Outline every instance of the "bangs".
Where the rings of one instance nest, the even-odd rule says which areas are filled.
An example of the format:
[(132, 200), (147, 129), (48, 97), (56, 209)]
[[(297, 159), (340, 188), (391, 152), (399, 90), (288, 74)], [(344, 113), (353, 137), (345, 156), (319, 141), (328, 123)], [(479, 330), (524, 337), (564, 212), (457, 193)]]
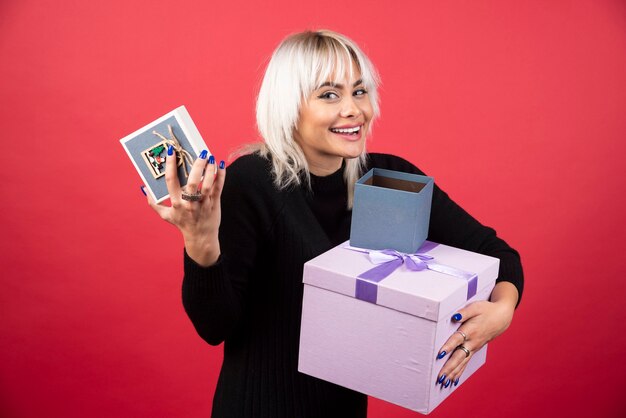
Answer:
[(309, 93), (316, 89), (325, 82), (331, 82), (337, 84), (341, 83), (345, 79), (360, 77), (361, 67), (355, 53), (346, 46), (336, 42), (327, 42), (329, 47), (318, 50), (314, 57), (315, 61), (312, 66), (316, 75), (314, 82), (310, 89)]
[(316, 90), (325, 82), (340, 84), (346, 79), (359, 78), (363, 81), (364, 86), (369, 90), (375, 89), (377, 85), (376, 80), (360, 53), (349, 46), (332, 37), (318, 35), (310, 37), (308, 44), (302, 51), (303, 53), (299, 60), (299, 69), (303, 72), (299, 78), (301, 82), (300, 87), (301, 98), (306, 100), (311, 93)]

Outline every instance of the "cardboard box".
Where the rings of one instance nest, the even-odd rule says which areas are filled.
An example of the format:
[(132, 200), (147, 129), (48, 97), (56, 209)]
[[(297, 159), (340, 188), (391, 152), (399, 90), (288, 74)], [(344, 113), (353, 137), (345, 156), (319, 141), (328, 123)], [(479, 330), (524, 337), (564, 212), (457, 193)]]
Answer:
[[(311, 260), (304, 265), (304, 294), (298, 368), (301, 372), (425, 414), (430, 412), (449, 395), (460, 388), (475, 371), (486, 361), (487, 346), (473, 354), (458, 386), (451, 385), (446, 389), (436, 383), (436, 378), (447, 357), (437, 361), (438, 350), (460, 325), (451, 321), (451, 316), (460, 308), (471, 302), (488, 299), (498, 273), (499, 259), (427, 241), (420, 249), (429, 268), (419, 271), (408, 270), (406, 261), (384, 279), (374, 278), (377, 268), (385, 269), (389, 264), (373, 264), (369, 256), (394, 259), (393, 255), (370, 254), (352, 249), (345, 243)], [(432, 270), (451, 269), (458, 277)]]
[(434, 183), (432, 177), (374, 168), (358, 180), (355, 186), (354, 203), (352, 215), (350, 242), (353, 246), (372, 249), (392, 249), (407, 253), (413, 253), (421, 246), (428, 236), (428, 231)]
[(120, 141), (145, 185), (148, 192), (157, 204), (170, 197), (169, 196), (165, 180), (165, 158), (168, 145), (175, 144), (175, 148), (180, 147), (181, 151), (176, 153), (178, 160), (178, 176), (181, 186), (185, 186), (187, 182), (187, 175), (193, 162), (203, 150), (207, 150), (209, 156), (211, 154), (185, 107), (181, 106), (120, 140)]

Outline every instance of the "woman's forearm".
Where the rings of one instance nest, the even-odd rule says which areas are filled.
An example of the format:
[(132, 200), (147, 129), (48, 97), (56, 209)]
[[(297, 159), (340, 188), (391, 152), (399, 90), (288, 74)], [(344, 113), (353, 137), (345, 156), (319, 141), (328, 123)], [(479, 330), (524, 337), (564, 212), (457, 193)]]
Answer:
[(496, 284), (491, 294), (490, 301), (505, 306), (510, 307), (511, 311), (514, 311), (519, 298), (519, 294), (517, 288), (512, 283), (503, 281)]

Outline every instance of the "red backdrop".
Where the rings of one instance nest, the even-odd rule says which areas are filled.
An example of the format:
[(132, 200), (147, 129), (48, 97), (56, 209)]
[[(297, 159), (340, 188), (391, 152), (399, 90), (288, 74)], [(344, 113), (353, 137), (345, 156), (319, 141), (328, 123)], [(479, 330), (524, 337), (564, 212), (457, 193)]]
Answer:
[[(213, 151), (221, 159), (241, 144), (255, 140), (254, 101), (265, 63), (276, 44), (287, 34), (307, 28), (329, 27), (353, 37), (370, 56), (382, 74), (382, 115), (368, 149), (402, 155), (435, 177), (439, 184), (480, 220), (492, 226), (522, 253), (527, 279), (526, 293), (510, 330), (491, 345), (489, 363), (431, 415), (437, 417), (622, 416), (626, 343), (624, 303), (625, 173), (621, 160), (626, 150), (626, 6), (623, 1), (342, 2), (322, 0), (301, 4), (283, 0), (254, 4), (247, 1), (108, 2), (5, 0), (0, 3), (0, 73), (2, 153), (0, 192), (2, 216), (0, 318), (0, 416), (5, 417), (208, 417), (221, 360), (222, 347), (209, 347), (196, 335), (181, 306), (182, 240), (175, 229), (161, 221), (149, 208), (139, 190), (140, 180), (117, 139), (184, 103)], [(417, 414), (377, 400), (370, 400), (370, 417), (409, 417)]]

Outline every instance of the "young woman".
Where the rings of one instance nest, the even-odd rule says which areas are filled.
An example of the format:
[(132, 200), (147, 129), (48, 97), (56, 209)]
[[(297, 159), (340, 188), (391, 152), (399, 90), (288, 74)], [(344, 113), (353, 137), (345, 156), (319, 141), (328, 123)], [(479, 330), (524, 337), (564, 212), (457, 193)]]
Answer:
[[(377, 89), (378, 79), (374, 66), (353, 41), (332, 31), (301, 32), (286, 38), (275, 51), (265, 73), (257, 103), (257, 122), (263, 141), (233, 163), (228, 169), (203, 155), (194, 163), (186, 186), (182, 191), (176, 175), (174, 150), (168, 150), (166, 180), (171, 198), (171, 206), (151, 204), (161, 217), (180, 229), (185, 243), (183, 293), (184, 306), (199, 335), (212, 346), (224, 342), (224, 360), (213, 403), (213, 417), (366, 417), (367, 396), (297, 372), (302, 293), (302, 264), (349, 238), (354, 181), (372, 167), (424, 174), (411, 163), (391, 155), (365, 153), (366, 138), (378, 113)], [(435, 186), (432, 205), (429, 240), (497, 257), (501, 260), (499, 278), (489, 301), (473, 303), (455, 315), (460, 327), (443, 346), (439, 356), (442, 366), (438, 381), (443, 390), (459, 382), (470, 355), (508, 328), (523, 288), (523, 274), (518, 253), (497, 237), (494, 230), (480, 224)]]

